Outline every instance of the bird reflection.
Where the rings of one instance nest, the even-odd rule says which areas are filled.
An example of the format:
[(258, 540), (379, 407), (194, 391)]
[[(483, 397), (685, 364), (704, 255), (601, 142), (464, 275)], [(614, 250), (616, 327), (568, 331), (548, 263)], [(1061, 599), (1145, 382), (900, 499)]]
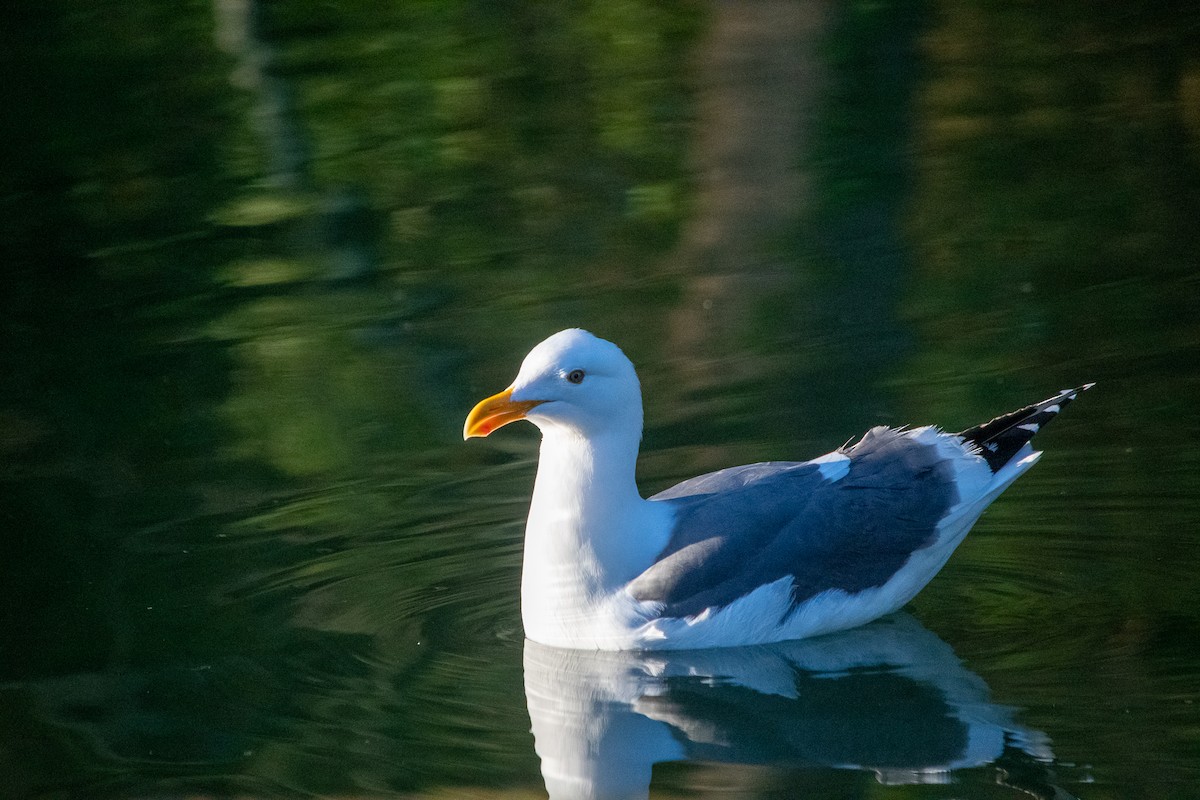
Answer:
[[(751, 647), (645, 653), (562, 650), (526, 641), (524, 654), (525, 686), (536, 749), (551, 800), (647, 798), (654, 763), (684, 760), (873, 770), (880, 783), (944, 783), (953, 770), (986, 765), (1017, 755), (1026, 763), (1047, 766), (1052, 758), (1048, 737), (1015, 722), (1013, 709), (990, 702), (987, 684), (963, 666), (950, 647), (908, 615), (897, 614), (860, 628), (827, 637)], [(1047, 784), (1048, 796), (1066, 796)]]

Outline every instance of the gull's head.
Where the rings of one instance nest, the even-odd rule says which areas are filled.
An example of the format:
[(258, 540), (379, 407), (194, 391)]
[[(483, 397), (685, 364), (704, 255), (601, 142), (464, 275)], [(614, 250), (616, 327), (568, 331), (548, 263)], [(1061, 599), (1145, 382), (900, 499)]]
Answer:
[(482, 401), (472, 409), (464, 425), (464, 438), (484, 437), (500, 427), (521, 419), (528, 419), (545, 432), (562, 431), (590, 437), (619, 432), (640, 437), (642, 422), (640, 387), (633, 365), (617, 346), (580, 329), (568, 329), (555, 334), (537, 345), (526, 357), (513, 384), (506, 390)]

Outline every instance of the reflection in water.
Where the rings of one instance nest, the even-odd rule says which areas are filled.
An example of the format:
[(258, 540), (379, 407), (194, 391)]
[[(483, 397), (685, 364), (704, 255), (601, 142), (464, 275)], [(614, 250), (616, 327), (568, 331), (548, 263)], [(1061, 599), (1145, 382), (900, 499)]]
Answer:
[(592, 652), (556, 649), (526, 641), (524, 661), (527, 703), (543, 775), (552, 800), (587, 797), (599, 800), (648, 797), (653, 764), (666, 761), (694, 760), (873, 770), (881, 784), (945, 783), (950, 772), (1016, 758), (1038, 776), (1033, 782), (1059, 798), (1065, 794), (1045, 784), (1046, 767), (1052, 758), (1048, 737), (1015, 722), (1012, 709), (990, 702), (987, 684), (963, 667), (950, 646), (903, 613), (839, 635), (753, 647), (652, 653)]

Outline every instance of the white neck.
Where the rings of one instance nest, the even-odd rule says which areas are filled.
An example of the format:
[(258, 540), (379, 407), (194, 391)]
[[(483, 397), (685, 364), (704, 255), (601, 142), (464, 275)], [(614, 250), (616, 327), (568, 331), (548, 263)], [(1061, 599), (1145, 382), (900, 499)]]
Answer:
[(566, 643), (597, 629), (605, 600), (648, 567), (666, 544), (669, 533), (668, 511), (663, 505), (642, 499), (636, 487), (635, 476), (639, 432), (617, 431), (586, 438), (569, 428), (546, 426), (543, 431), (538, 470), (526, 532), (522, 584), (522, 614), (527, 636), (537, 641)]

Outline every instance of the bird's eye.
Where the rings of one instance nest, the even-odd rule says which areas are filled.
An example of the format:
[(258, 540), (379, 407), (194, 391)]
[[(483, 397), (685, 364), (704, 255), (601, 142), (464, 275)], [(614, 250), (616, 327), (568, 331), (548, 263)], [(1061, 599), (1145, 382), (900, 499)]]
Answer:
[(567, 381), (573, 384), (580, 384), (584, 380), (585, 372), (579, 369), (576, 369), (569, 372), (566, 376)]

